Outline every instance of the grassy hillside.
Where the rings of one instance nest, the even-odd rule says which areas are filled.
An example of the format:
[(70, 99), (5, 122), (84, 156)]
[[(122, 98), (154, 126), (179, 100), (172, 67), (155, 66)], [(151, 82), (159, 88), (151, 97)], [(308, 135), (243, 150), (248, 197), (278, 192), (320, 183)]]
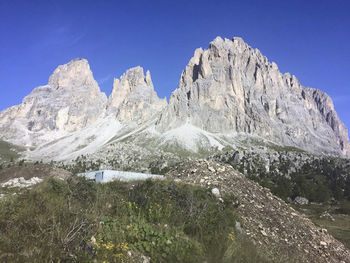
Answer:
[(2, 262), (137, 262), (144, 256), (149, 257), (152, 262), (265, 262), (256, 252), (253, 245), (235, 232), (236, 218), (234, 200), (233, 196), (225, 196), (222, 203), (214, 197), (207, 189), (168, 181), (151, 181), (139, 182), (134, 185), (118, 182), (103, 184), (97, 184), (81, 178), (72, 177), (66, 181), (50, 178), (28, 190), (22, 190), (20, 194), (8, 196), (0, 199), (0, 258)]

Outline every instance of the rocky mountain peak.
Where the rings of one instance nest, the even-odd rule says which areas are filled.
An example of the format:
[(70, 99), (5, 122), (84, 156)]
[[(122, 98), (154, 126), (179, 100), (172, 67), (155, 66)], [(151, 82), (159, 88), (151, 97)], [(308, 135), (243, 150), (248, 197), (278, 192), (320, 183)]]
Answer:
[(178, 87), (171, 96), (169, 106), (159, 119), (157, 129), (162, 132), (188, 124), (213, 133), (234, 134), (242, 133), (262, 138), (279, 144), (298, 147), (312, 152), (342, 155), (350, 156), (350, 144), (348, 139), (347, 130), (335, 111), (331, 100), (325, 93), (302, 86), (294, 75), (280, 73), (276, 64), (270, 61), (257, 49), (253, 49), (240, 38), (224, 39), (217, 37), (210, 44), (208, 49), (197, 49), (182, 74)]
[(134, 91), (138, 88), (153, 89), (153, 85), (149, 71), (148, 70), (146, 76), (144, 75), (144, 71), (142, 67), (138, 66), (126, 71), (120, 78), (121, 79), (116, 78), (114, 79), (113, 88), (111, 95), (108, 102), (108, 107), (118, 108), (128, 95)]
[[(88, 62), (86, 59), (75, 59), (64, 65), (58, 66), (50, 77), (47, 85), (35, 88), (28, 96), (24, 98), (22, 104), (10, 108), (0, 113), (0, 129), (3, 131), (5, 139), (10, 130), (9, 137), (16, 137), (22, 145), (22, 140), (33, 143), (37, 140), (30, 136), (37, 136), (36, 132), (45, 132), (54, 131), (71, 132), (79, 130), (93, 123), (103, 114), (107, 99), (105, 94), (101, 92), (96, 81), (95, 81)], [(14, 131), (18, 136), (14, 135)], [(13, 141), (13, 138), (9, 140)]]
[(134, 121), (141, 123), (147, 120), (158, 113), (163, 108), (167, 105), (166, 99), (159, 99), (154, 89), (150, 73), (148, 70), (145, 75), (142, 67), (138, 66), (128, 70), (118, 79), (114, 79), (113, 89), (107, 105), (108, 112), (116, 114), (118, 120), (123, 121)]
[(85, 84), (93, 84), (94, 86), (98, 86), (94, 79), (89, 64), (87, 60), (82, 58), (77, 58), (72, 60), (68, 63), (63, 65), (58, 66), (50, 77), (48, 85), (54, 88), (73, 88), (78, 86), (82, 86)]
[(28, 145), (53, 141), (60, 136), (64, 137), (75, 132), (84, 133), (87, 127), (91, 127), (90, 132), (94, 131), (93, 124), (99, 128), (108, 123), (109, 131), (100, 135), (90, 134), (85, 142), (73, 149), (79, 150), (90, 144), (92, 139), (99, 136), (100, 140), (95, 144), (99, 147), (107, 141), (108, 136), (116, 137), (117, 129), (131, 130), (147, 126), (153, 139), (161, 141), (162, 145), (170, 145), (176, 141), (180, 146), (193, 151), (208, 147), (217, 147), (221, 149), (227, 145), (235, 145), (241, 147), (249, 146), (250, 140), (267, 142), (283, 146), (293, 146), (312, 153), (350, 156), (350, 146), (347, 129), (338, 117), (331, 99), (322, 91), (302, 86), (296, 77), (288, 73), (282, 74), (279, 70), (277, 64), (268, 60), (259, 50), (251, 47), (240, 38), (231, 39), (216, 37), (209, 45), (207, 49), (198, 48), (183, 72), (177, 89), (172, 93), (169, 103), (164, 99), (160, 99), (154, 89), (151, 73), (139, 66), (129, 69), (119, 78), (114, 79), (112, 92), (108, 100), (105, 94), (101, 92), (94, 78), (87, 60), (78, 58), (56, 68), (46, 85), (38, 87), (25, 97), (21, 105), (14, 106), (0, 113), (0, 138), (13, 143)]

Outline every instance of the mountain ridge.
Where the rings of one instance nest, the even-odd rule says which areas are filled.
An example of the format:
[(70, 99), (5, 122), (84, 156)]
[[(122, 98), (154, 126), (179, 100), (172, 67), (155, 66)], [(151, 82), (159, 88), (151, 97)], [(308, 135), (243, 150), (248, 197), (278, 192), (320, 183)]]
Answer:
[[(76, 157), (81, 154), (92, 153), (128, 134), (136, 134), (140, 137), (157, 142), (151, 146), (159, 148), (177, 145), (194, 152), (204, 148), (232, 146), (240, 140), (240, 136), (256, 138), (280, 145), (297, 147), (312, 153), (337, 155), (350, 158), (350, 146), (347, 129), (338, 117), (331, 99), (327, 94), (319, 90), (302, 86), (296, 77), (287, 73), (281, 74), (276, 63), (270, 61), (257, 49), (252, 48), (240, 38), (236, 37), (231, 40), (218, 37), (209, 43), (209, 49), (197, 48), (182, 74), (178, 86), (171, 95), (168, 103), (166, 98), (160, 99), (155, 91), (149, 70), (144, 74), (143, 68), (139, 66), (129, 69), (119, 78), (114, 79), (113, 89), (109, 99), (99, 88), (86, 59), (78, 58), (58, 67), (50, 77), (47, 85), (36, 88), (23, 100), (22, 104), (8, 108), (0, 113), (0, 138), (10, 142), (35, 148), (24, 153), (27, 158), (63, 159)], [(65, 155), (53, 148), (65, 148)], [(142, 141), (136, 139), (134, 144), (143, 145)], [(45, 151), (46, 146), (52, 149), (51, 153)], [(138, 129), (143, 126), (147, 129)]]

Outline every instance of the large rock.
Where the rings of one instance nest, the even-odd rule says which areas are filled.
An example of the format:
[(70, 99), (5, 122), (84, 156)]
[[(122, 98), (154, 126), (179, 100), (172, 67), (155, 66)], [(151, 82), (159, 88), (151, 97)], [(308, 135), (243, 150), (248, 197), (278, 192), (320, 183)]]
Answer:
[(309, 200), (307, 198), (299, 196), (298, 196), (294, 199), (294, 203), (297, 204), (301, 205), (305, 205), (309, 204)]
[(138, 66), (130, 69), (118, 79), (114, 79), (114, 81), (112, 93), (109, 99), (107, 108), (109, 113), (115, 114), (117, 119), (123, 122), (133, 121), (140, 124), (150, 119), (158, 114), (167, 104), (166, 98), (160, 99), (154, 89), (151, 75), (148, 70), (145, 77), (143, 68)]
[(10, 141), (16, 141), (16, 137), (20, 141), (24, 138), (31, 139), (30, 135), (34, 133), (54, 131), (59, 132), (71, 132), (79, 130), (95, 122), (104, 112), (107, 99), (105, 94), (101, 92), (96, 81), (95, 81), (87, 60), (83, 59), (74, 59), (67, 64), (57, 67), (51, 76), (47, 85), (35, 88), (28, 96), (24, 98), (22, 104), (10, 108), (0, 113), (0, 128), (2, 132), (2, 137)]
[(178, 89), (172, 93), (169, 104), (158, 122), (157, 129), (162, 132), (179, 127), (185, 124), (190, 124), (206, 131), (234, 135), (238, 133), (253, 135), (282, 145), (295, 146), (313, 152), (350, 156), (350, 147), (347, 130), (335, 111), (332, 101), (325, 93), (319, 90), (303, 87), (296, 78), (288, 73), (282, 74), (275, 63), (271, 62), (256, 49), (251, 48), (240, 38), (235, 38), (231, 40), (218, 37), (210, 43), (209, 50), (197, 49), (182, 75)]

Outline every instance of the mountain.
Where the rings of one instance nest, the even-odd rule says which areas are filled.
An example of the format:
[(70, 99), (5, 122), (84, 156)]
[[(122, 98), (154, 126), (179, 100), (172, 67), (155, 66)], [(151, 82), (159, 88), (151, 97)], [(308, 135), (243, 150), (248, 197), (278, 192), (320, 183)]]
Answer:
[(91, 71), (87, 60), (83, 59), (74, 59), (67, 64), (57, 67), (50, 77), (47, 85), (35, 88), (28, 96), (23, 99), (22, 104), (7, 109), (0, 113), (0, 125), (1, 137), (5, 140), (18, 144), (29, 146), (34, 146), (51, 139), (46, 136), (54, 131), (58, 134), (52, 138), (54, 139), (67, 133), (78, 131), (94, 123), (104, 112), (107, 99), (106, 95), (100, 91)]
[(280, 73), (277, 66), (274, 62), (270, 63), (257, 49), (253, 49), (240, 38), (235, 38), (231, 40), (218, 37), (211, 42), (208, 50), (197, 49), (186, 68), (182, 74), (178, 89), (171, 95), (169, 106), (159, 119), (158, 126), (159, 131), (164, 131), (189, 124), (212, 133), (227, 134), (232, 137), (240, 133), (254, 135), (281, 145), (294, 146), (315, 153), (323, 152), (349, 156), (350, 152), (350, 147), (347, 130), (335, 111), (332, 101), (325, 93), (319, 90), (303, 87), (294, 75)]
[(143, 68), (138, 66), (130, 69), (119, 79), (114, 79), (114, 81), (112, 93), (108, 101), (107, 106), (108, 111), (115, 114), (116, 118), (121, 121), (133, 121), (139, 124), (146, 120), (150, 119), (167, 106), (167, 102), (166, 99), (159, 99), (154, 89), (151, 75), (148, 70), (145, 77)]
[(7, 109), (0, 113), (0, 139), (18, 145), (30, 147), (22, 154), (25, 158), (51, 160), (71, 160), (81, 155), (88, 155), (92, 158), (107, 159), (111, 156), (124, 160), (127, 165), (138, 162), (134, 156), (142, 156), (148, 163), (160, 156), (166, 159), (187, 156), (193, 157), (228, 147), (235, 148), (246, 148), (264, 143), (275, 146), (296, 147), (312, 153), (334, 155), (344, 157), (350, 157), (350, 144), (348, 138), (348, 131), (337, 115), (331, 98), (322, 91), (302, 86), (294, 75), (280, 73), (276, 64), (267, 60), (257, 49), (253, 49), (240, 38), (224, 39), (217, 37), (206, 50), (197, 49), (182, 74), (178, 87), (172, 94), (168, 104), (166, 99), (159, 99), (154, 89), (150, 72), (145, 73), (142, 67), (131, 68), (119, 78), (115, 78), (112, 93), (109, 98), (101, 92), (86, 59), (75, 59), (65, 65), (59, 66), (52, 74), (47, 85), (36, 88), (23, 100), (22, 104)]

